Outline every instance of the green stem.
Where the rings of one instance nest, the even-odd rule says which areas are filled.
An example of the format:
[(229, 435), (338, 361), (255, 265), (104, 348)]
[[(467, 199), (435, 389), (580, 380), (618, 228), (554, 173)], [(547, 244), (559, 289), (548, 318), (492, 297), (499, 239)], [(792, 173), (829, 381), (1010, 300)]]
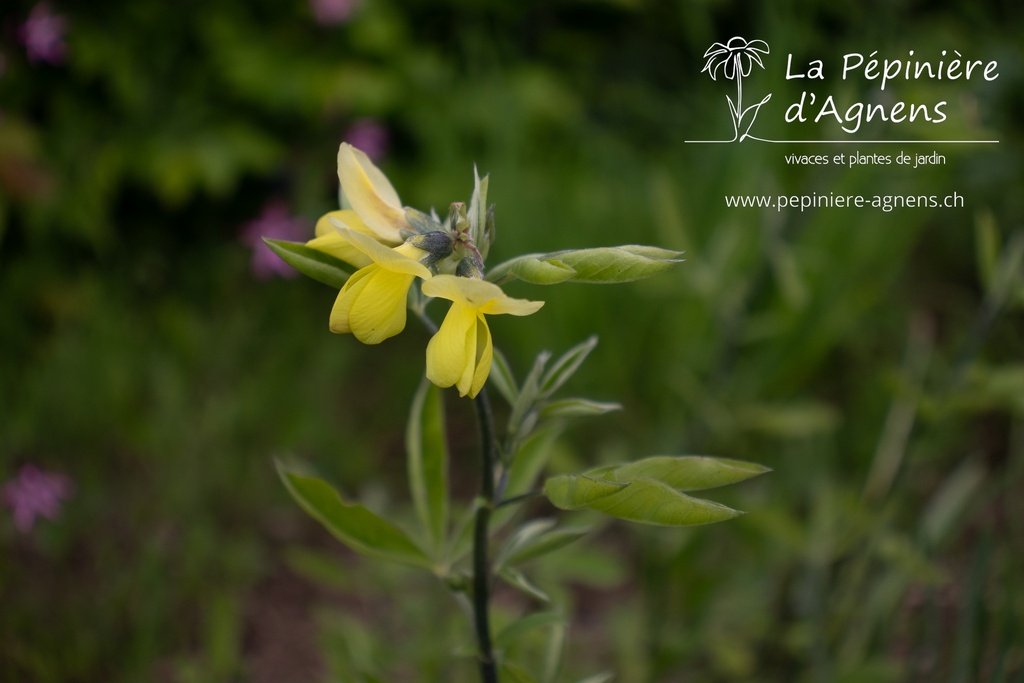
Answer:
[(489, 618), (490, 588), (490, 563), (488, 550), (490, 517), (495, 505), (495, 470), (497, 463), (497, 447), (493, 415), (486, 389), (482, 388), (474, 401), (477, 411), (481, 440), (481, 496), (483, 502), (476, 513), (473, 550), (473, 596), (474, 620), (479, 650), (481, 680), (485, 683), (497, 683), (498, 677), (491, 636)]

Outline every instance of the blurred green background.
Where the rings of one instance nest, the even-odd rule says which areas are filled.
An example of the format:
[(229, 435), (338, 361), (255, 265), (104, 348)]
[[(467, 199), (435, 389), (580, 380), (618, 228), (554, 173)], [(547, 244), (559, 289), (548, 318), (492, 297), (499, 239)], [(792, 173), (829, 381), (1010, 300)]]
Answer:
[[(308, 238), (315, 218), (336, 206), (335, 154), (342, 139), (371, 147), (407, 205), (440, 210), (470, 195), (473, 163), (489, 174), (499, 233), (490, 260), (561, 248), (638, 243), (685, 250), (687, 261), (667, 275), (619, 287), (512, 285), (510, 294), (548, 302), (533, 318), (492, 321), (496, 342), (521, 374), (540, 350), (560, 352), (595, 332), (602, 341), (570, 387), (571, 393), (624, 403), (619, 415), (570, 429), (553, 464), (561, 471), (657, 453), (701, 453), (755, 460), (775, 470), (718, 498), (751, 514), (728, 524), (683, 531), (612, 526), (537, 568), (542, 581), (567, 583), (561, 599), (573, 615), (565, 680), (612, 668), (623, 682), (1024, 681), (1024, 180), (1023, 9), (1018, 2), (738, 2), (645, 0), (361, 0), (63, 1), (42, 5), (11, 0), (0, 11), (0, 479), (11, 482), (27, 463), (75, 482), (59, 516), (19, 530), (8, 507), (0, 509), (0, 680), (13, 682), (472, 681), (468, 627), (440, 585), (345, 553), (291, 502), (274, 474), (273, 456), (302, 457), (352, 495), (396, 508), (406, 504), (401, 471), (404, 416), (422, 371), (425, 334), (414, 328), (376, 348), (327, 333), (327, 318), (335, 293), (317, 283), (253, 270), (251, 234), (280, 228)], [(866, 126), (864, 137), (1000, 139), (1000, 145), (941, 147), (948, 163), (930, 169), (787, 167), (783, 154), (851, 152), (827, 146), (685, 143), (730, 134), (725, 99), (734, 86), (701, 73), (705, 49), (734, 35), (765, 39), (774, 52), (746, 83), (750, 93), (773, 93), (755, 128), (765, 137), (787, 138), (780, 108), (808, 86), (785, 78), (785, 53), (836, 64), (845, 52), (930, 53), (945, 49), (1000, 63), (995, 82), (899, 83), (893, 98), (950, 101), (946, 128)], [(725, 208), (724, 194), (962, 194), (963, 209), (821, 209), (804, 212)], [(452, 401), (457, 479), (473, 480), (472, 422), (464, 404)], [(831, 75), (827, 87), (845, 102), (873, 99), (878, 87)], [(498, 610), (516, 610), (515, 598), (499, 595)]]

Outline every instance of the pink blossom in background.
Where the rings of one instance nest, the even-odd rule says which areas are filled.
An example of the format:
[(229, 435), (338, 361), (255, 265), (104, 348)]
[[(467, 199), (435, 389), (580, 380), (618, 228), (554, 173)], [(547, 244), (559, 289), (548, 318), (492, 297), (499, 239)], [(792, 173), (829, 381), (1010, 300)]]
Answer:
[(35, 62), (48, 62), (55, 65), (62, 63), (66, 57), (66, 46), (64, 38), (67, 22), (64, 17), (53, 12), (49, 2), (43, 1), (34, 6), (24, 24), (20, 27), (19, 38), (24, 45), (30, 61)]
[(389, 142), (389, 134), (387, 128), (376, 120), (369, 118), (364, 118), (355, 121), (345, 133), (343, 141), (348, 143), (367, 154), (373, 161), (378, 161), (387, 154)]
[(289, 278), (297, 275), (297, 271), (283, 261), (262, 241), (263, 237), (273, 239), (293, 241), (305, 241), (309, 238), (307, 221), (292, 216), (284, 202), (274, 199), (266, 204), (260, 216), (244, 226), (241, 237), (242, 242), (251, 247), (253, 251), (251, 265), (253, 275), (259, 279), (266, 279), (277, 276)]
[(346, 21), (350, 16), (357, 5), (359, 0), (310, 0), (310, 5), (317, 23), (323, 26), (332, 26), (340, 24)]
[(11, 508), (16, 528), (22, 532), (30, 532), (38, 515), (51, 520), (55, 519), (60, 512), (62, 499), (68, 498), (72, 495), (74, 486), (70, 478), (62, 474), (46, 473), (31, 464), (24, 464), (17, 476), (6, 483), (0, 490), (0, 501)]

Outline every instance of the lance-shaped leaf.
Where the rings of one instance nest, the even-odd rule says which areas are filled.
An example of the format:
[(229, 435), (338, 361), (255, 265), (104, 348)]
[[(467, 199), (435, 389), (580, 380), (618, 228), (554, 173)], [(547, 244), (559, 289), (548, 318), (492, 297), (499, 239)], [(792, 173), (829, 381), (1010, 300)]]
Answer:
[(638, 245), (616, 246), (554, 252), (546, 254), (532, 254), (519, 257), (498, 265), (489, 272), (488, 279), (495, 281), (513, 277), (536, 284), (555, 284), (568, 281), (597, 284), (606, 284), (628, 282), (645, 278), (663, 271), (681, 261), (682, 253), (657, 247)]
[(427, 546), (434, 551), (435, 558), (441, 555), (448, 518), (448, 457), (443, 398), (440, 389), (424, 378), (414, 397), (406, 432), (407, 466), (411, 494), (417, 515), (428, 540)]
[(714, 488), (735, 483), (769, 472), (770, 468), (751, 462), (705, 456), (654, 456), (622, 465), (605, 466), (585, 473), (589, 476), (597, 478), (605, 477), (618, 481), (629, 481), (643, 477), (658, 480), (677, 490), (690, 491)]
[[(543, 426), (523, 440), (515, 453), (507, 474), (504, 495), (506, 499), (531, 493), (539, 476), (551, 458), (557, 439), (562, 429), (557, 425)], [(500, 507), (495, 511), (492, 520), (492, 529), (498, 529), (504, 526), (516, 513), (518, 507), (511, 505)]]
[(495, 570), (499, 570), (506, 562), (511, 553), (521, 546), (530, 544), (533, 540), (549, 530), (555, 527), (556, 523), (555, 519), (536, 519), (525, 523), (513, 534), (494, 557), (493, 564)]
[(427, 568), (432, 566), (430, 561), (402, 530), (359, 504), (345, 502), (329, 483), (317, 478), (299, 475), (285, 470), (282, 465), (278, 464), (279, 475), (293, 497), (305, 511), (322, 524), (338, 539), (353, 550), (371, 556)]
[(597, 479), (584, 475), (569, 474), (551, 477), (546, 480), (544, 487), (544, 493), (555, 507), (566, 510), (572, 510), (584, 507), (592, 507), (603, 499), (613, 496), (622, 492), (631, 483)]
[(341, 289), (350, 275), (344, 262), (322, 251), (309, 247), (302, 243), (262, 238), (268, 247), (284, 261), (303, 274), (311, 278), (336, 289)]
[(591, 531), (589, 527), (576, 527), (572, 528), (553, 529), (512, 550), (505, 561), (511, 565), (519, 564), (555, 551), (580, 539)]
[(544, 254), (527, 254), (499, 264), (488, 271), (487, 279), (496, 282), (510, 278), (517, 278), (526, 282), (545, 285), (556, 284), (573, 279), (576, 274), (574, 269), (556, 259)]
[(627, 245), (618, 247), (595, 248), (563, 252), (550, 255), (577, 271), (572, 281), (587, 283), (620, 283), (642, 279), (666, 270), (681, 261), (682, 253), (651, 246)]
[(514, 405), (517, 400), (519, 390), (515, 379), (507, 360), (498, 348), (493, 348), (493, 361), (491, 374), (489, 378), (492, 384), (510, 405)]
[(550, 459), (555, 444), (562, 431), (557, 425), (542, 427), (530, 435), (522, 444), (517, 452), (508, 472), (506, 491), (506, 497), (521, 495), (530, 491), (538, 477)]
[(540, 382), (547, 363), (550, 358), (550, 352), (544, 351), (539, 353), (530, 372), (524, 380), (518, 394), (516, 402), (512, 406), (512, 411), (509, 417), (509, 423), (510, 429), (516, 431), (516, 437), (520, 439), (525, 438), (535, 425), (536, 415), (531, 418), (535, 421), (530, 423), (530, 414), (534, 407), (540, 399)]
[(578, 417), (597, 416), (622, 409), (621, 404), (610, 402), (600, 402), (587, 399), (571, 398), (551, 402), (544, 405), (540, 412), (543, 418), (555, 418)]
[(512, 566), (544, 555), (580, 539), (590, 531), (588, 527), (556, 529), (553, 519), (538, 519), (526, 523), (511, 536), (495, 557), (494, 566), (499, 569), (506, 564)]
[(505, 566), (496, 574), (510, 586), (519, 590), (531, 597), (539, 601), (547, 603), (551, 601), (550, 596), (543, 590), (537, 586), (519, 570), (508, 566)]
[(573, 347), (560, 357), (545, 374), (540, 383), (540, 391), (542, 396), (549, 397), (570, 379), (597, 344), (599, 340), (595, 334)]
[(647, 478), (637, 478), (632, 480), (619, 492), (600, 497), (587, 504), (587, 507), (624, 520), (640, 523), (667, 526), (690, 526), (714, 523), (734, 518), (744, 513), (714, 502), (691, 497), (660, 481)]

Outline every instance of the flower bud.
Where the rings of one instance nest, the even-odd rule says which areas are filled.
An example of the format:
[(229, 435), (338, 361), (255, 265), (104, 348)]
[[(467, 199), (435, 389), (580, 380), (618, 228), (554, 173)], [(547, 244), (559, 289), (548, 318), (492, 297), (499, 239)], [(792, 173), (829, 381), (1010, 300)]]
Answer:
[(451, 255), (453, 251), (453, 241), (451, 236), (448, 232), (441, 230), (436, 230), (411, 237), (407, 242), (429, 254), (422, 261), (425, 265), (432, 266)]
[(450, 230), (461, 235), (467, 234), (470, 229), (470, 222), (467, 216), (466, 205), (462, 202), (453, 202), (450, 206), (448, 221)]
[(489, 182), (488, 175), (481, 178), (474, 167), (474, 190), (470, 202), (468, 214), (470, 222), (470, 238), (480, 252), (484, 260), (494, 239), (493, 228), (493, 205), (487, 206), (487, 193)]
[(484, 275), (483, 267), (475, 255), (470, 255), (460, 260), (456, 267), (456, 275), (460, 277), (466, 277), (479, 279), (483, 279)]

